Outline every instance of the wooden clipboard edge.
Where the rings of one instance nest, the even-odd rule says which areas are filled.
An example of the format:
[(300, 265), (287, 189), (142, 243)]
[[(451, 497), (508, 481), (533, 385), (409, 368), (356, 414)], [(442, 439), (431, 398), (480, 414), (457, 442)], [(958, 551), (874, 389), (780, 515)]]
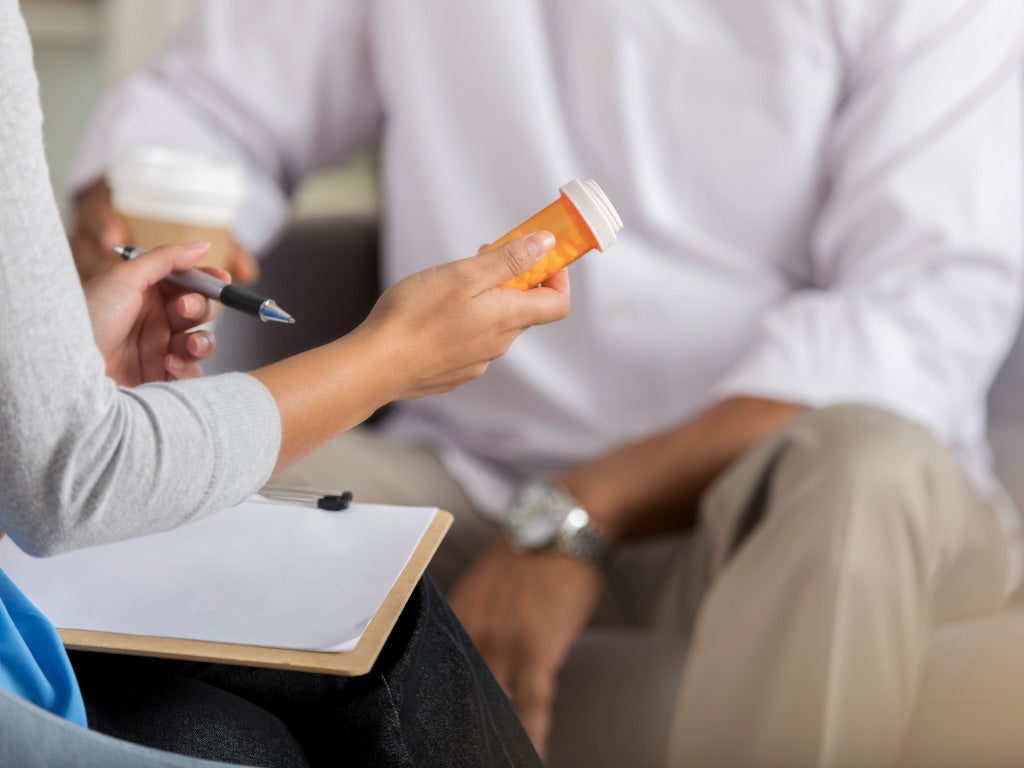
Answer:
[(452, 515), (444, 510), (438, 510), (406, 565), (353, 650), (340, 652), (306, 651), (191, 640), (68, 629), (57, 629), (67, 649), (148, 656), (193, 661), (201, 661), (353, 676), (365, 674), (371, 669), (420, 578), (426, 569), (453, 521)]

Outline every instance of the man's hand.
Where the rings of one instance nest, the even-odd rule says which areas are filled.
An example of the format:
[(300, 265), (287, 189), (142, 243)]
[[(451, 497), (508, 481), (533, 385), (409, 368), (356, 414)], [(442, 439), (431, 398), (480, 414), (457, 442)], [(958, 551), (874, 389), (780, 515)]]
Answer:
[[(118, 244), (132, 244), (126, 221), (112, 209), (110, 190), (106, 182), (101, 180), (82, 191), (75, 200), (77, 214), (70, 242), (80, 278), (83, 283), (121, 261), (111, 249)], [(228, 269), (231, 274), (233, 281), (243, 285), (253, 285), (259, 277), (259, 267), (255, 257), (236, 243), (232, 243)]]
[(120, 260), (111, 248), (118, 244), (129, 244), (128, 230), (124, 220), (114, 212), (111, 206), (109, 189), (105, 181), (95, 183), (77, 196), (75, 202), (77, 214), (70, 241), (80, 279), (84, 283), (94, 276), (117, 264)]
[[(212, 355), (215, 346), (213, 336), (209, 331), (185, 332), (209, 318), (208, 300), (198, 294), (185, 292), (160, 282), (170, 271), (187, 269), (195, 265), (208, 251), (208, 243), (189, 246), (168, 246), (152, 250), (131, 261), (119, 261), (87, 282), (84, 288), (95, 340), (106, 361), (108, 375), (122, 386), (134, 386), (148, 382), (197, 377), (203, 374), (198, 362)], [(207, 270), (224, 280), (229, 278), (226, 272)]]
[[(511, 699), (539, 753), (545, 753), (557, 675), (572, 644), (589, 622), (603, 588), (603, 576), (596, 567), (554, 552), (516, 554), (504, 540), (493, 547), (463, 574), (449, 598), (452, 607)], [(555, 476), (588, 513), (598, 530), (612, 542), (658, 536), (687, 529), (694, 524), (701, 496), (713, 480), (740, 455), (801, 411), (801, 405), (753, 398), (732, 398), (710, 407), (694, 419), (636, 443), (631, 443)]]
[(508, 542), (502, 540), (483, 555), (461, 578), (452, 592), (450, 604), (499, 682), (508, 693), (515, 709), (539, 754), (544, 758), (556, 688), (557, 675), (573, 643), (585, 627), (595, 609), (603, 587), (603, 575), (596, 567), (555, 552), (516, 553)]

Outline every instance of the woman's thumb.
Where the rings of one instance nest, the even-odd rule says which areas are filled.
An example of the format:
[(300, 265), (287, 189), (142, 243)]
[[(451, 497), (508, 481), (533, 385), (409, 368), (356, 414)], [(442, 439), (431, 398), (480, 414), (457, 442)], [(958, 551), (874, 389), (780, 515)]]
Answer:
[(184, 270), (192, 267), (208, 253), (210, 246), (209, 242), (198, 242), (183, 246), (163, 246), (141, 254), (131, 260), (133, 270), (146, 284), (152, 285), (160, 281), (173, 271)]
[(487, 283), (487, 287), (493, 287), (509, 281), (527, 271), (555, 246), (556, 241), (551, 232), (542, 231), (517, 238), (478, 256), (476, 258), (484, 262), (483, 278)]

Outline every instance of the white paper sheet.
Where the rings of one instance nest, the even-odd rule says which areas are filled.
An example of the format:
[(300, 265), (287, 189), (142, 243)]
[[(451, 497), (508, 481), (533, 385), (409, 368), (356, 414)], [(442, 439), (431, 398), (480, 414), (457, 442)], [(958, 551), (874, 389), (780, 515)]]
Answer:
[(7, 536), (0, 540), (0, 567), (59, 628), (77, 629), (255, 645), (302, 650), (339, 651), (352, 649), (401, 573), (438, 510), (434, 508), (358, 505), (337, 513), (253, 497), (245, 503), (176, 530), (38, 560), (23, 554)]

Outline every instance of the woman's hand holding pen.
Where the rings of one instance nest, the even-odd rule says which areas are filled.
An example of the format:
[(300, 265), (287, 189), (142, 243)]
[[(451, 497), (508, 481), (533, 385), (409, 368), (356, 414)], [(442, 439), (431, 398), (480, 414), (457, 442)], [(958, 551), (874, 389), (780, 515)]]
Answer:
[[(192, 268), (209, 250), (207, 242), (187, 246), (168, 246), (155, 249), (131, 261), (121, 261), (90, 279), (84, 288), (95, 340), (106, 361), (108, 375), (122, 386), (135, 386), (146, 382), (190, 378), (203, 375), (199, 363), (213, 353), (215, 345), (213, 334), (205, 330), (186, 332), (209, 318), (209, 304), (204, 297), (175, 288), (160, 281), (172, 271)], [(226, 272), (209, 268), (210, 273), (225, 280), (230, 279)]]

